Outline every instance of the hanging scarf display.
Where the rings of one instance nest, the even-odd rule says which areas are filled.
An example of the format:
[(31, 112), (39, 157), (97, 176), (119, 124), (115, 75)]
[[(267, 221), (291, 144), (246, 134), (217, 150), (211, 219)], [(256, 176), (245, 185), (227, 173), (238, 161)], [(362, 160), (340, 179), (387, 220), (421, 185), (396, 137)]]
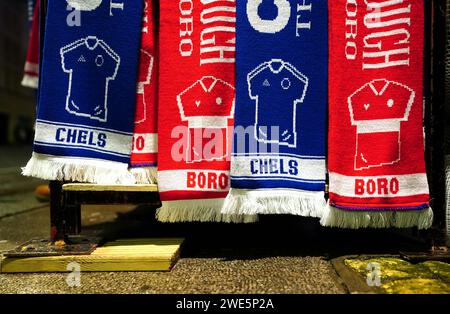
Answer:
[(327, 32), (327, 1), (304, 1), (284, 0), (265, 3), (258, 1), (247, 1), (237, 2), (237, 54), (236, 111), (233, 152), (231, 162), (231, 189), (226, 201), (223, 213), (246, 214), (293, 214), (307, 216), (320, 217), (325, 204), (324, 192), (326, 171), (325, 167), (328, 39)]
[(159, 56), (159, 65), (158, 186), (163, 206), (157, 211), (157, 218), (161, 221), (169, 222), (184, 221), (252, 221), (254, 217), (235, 215), (222, 215), (220, 212), (229, 189), (230, 143), (234, 114), (235, 94), (235, 34), (236, 28), (235, 1), (209, 1), (194, 0), (190, 1), (160, 1)]
[(134, 183), (135, 179), (128, 169), (130, 159), (135, 111), (136, 85), (138, 54), (140, 40), (143, 2), (139, 1), (130, 1), (117, 5), (109, 1), (71, 1), (49, 0), (46, 19), (43, 59), (33, 154), (31, 159), (23, 170), (24, 175), (53, 180), (63, 180), (110, 184), (115, 183)]
[(135, 121), (130, 168), (136, 179), (137, 183), (156, 183), (157, 143), (157, 73), (157, 67), (155, 43), (155, 34), (154, 29), (155, 25), (154, 6), (154, 0), (144, 0), (144, 8), (141, 44), (140, 51), (136, 101)]
[(329, 102), (329, 157), (328, 161), (330, 184), (329, 205), (321, 221), (323, 225), (350, 228), (373, 227), (410, 227), (429, 228), (432, 221), (432, 212), (429, 206), (429, 193), (424, 159), (423, 112), (424, 0), (369, 1), (359, 0), (348, 1), (329, 1), (330, 23)]

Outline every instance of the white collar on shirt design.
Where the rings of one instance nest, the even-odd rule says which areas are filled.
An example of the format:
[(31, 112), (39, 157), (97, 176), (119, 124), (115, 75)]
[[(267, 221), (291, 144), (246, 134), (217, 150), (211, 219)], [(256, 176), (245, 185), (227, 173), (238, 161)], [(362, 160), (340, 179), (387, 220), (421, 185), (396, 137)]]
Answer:
[[(385, 79), (376, 79), (378, 80), (374, 80), (369, 83), (370, 88), (371, 88), (374, 93), (374, 94), (378, 96), (383, 95), (390, 83), (390, 82)], [(385, 84), (379, 92), (373, 83), (374, 84), (376, 82), (380, 82), (383, 81), (385, 82)]]
[[(285, 67), (285, 64), (283, 60), (279, 59), (272, 59), (268, 64), (269, 68), (273, 73), (277, 74), (281, 72)], [(274, 65), (278, 64), (279, 64), (279, 66), (277, 70), (276, 68), (275, 70)]]
[[(203, 76), (199, 81), (200, 85), (201, 85), (205, 92), (211, 92), (214, 87), (218, 81), (219, 79), (216, 78), (212, 76)], [(204, 81), (206, 79), (212, 80), (212, 81), (209, 87), (207, 87)]]

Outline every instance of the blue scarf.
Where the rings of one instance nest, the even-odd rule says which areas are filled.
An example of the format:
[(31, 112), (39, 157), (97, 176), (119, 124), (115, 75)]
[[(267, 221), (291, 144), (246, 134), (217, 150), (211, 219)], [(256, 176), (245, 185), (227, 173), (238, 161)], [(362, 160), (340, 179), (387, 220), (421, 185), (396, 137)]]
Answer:
[(231, 188), (222, 213), (233, 214), (294, 214), (306, 216), (320, 217), (325, 204), (324, 197), (325, 175), (327, 80), (327, 0), (280, 0), (272, 1), (250, 0), (237, 2), (236, 65), (237, 69), (235, 121), (235, 127), (231, 168)]
[(22, 172), (26, 175), (52, 180), (66, 180), (99, 183), (134, 183), (134, 178), (127, 170), (130, 157), (134, 122), (137, 65), (140, 41), (143, 1), (105, 0), (86, 1), (70, 0), (49, 0), (48, 5), (45, 33), (43, 59), (33, 156)]

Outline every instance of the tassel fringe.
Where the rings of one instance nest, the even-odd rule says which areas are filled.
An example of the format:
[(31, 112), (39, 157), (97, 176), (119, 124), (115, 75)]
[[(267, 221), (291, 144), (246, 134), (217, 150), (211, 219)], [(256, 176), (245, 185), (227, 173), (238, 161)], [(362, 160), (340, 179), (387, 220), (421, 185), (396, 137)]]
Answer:
[(49, 180), (67, 181), (84, 182), (100, 184), (136, 184), (134, 176), (128, 171), (128, 165), (109, 161), (101, 161), (89, 159), (75, 158), (64, 158), (33, 153), (31, 158), (22, 170), (23, 175)]
[(22, 86), (31, 88), (36, 89), (38, 88), (38, 84), (39, 80), (38, 77), (25, 74), (22, 79), (21, 84)]
[(221, 211), (223, 203), (223, 199), (203, 199), (201, 200), (193, 200), (173, 201), (163, 202), (162, 207), (157, 210), (156, 215), (157, 220), (161, 222), (169, 222), (173, 223), (178, 222), (215, 222), (238, 223), (250, 223), (255, 222), (259, 219), (254, 215), (232, 215), (222, 214)]
[(433, 219), (433, 213), (431, 208), (427, 208), (422, 210), (398, 211), (384, 211), (380, 212), (376, 211), (371, 212), (367, 211), (347, 211), (336, 208), (328, 204), (320, 223), (324, 226), (354, 229), (363, 228), (388, 228), (392, 227), (397, 228), (403, 228), (418, 227), (418, 229), (427, 229), (431, 227)]
[(133, 167), (135, 168), (130, 168), (130, 171), (135, 178), (136, 179), (136, 183), (141, 184), (156, 184), (157, 182), (157, 167)]
[(281, 189), (269, 190), (253, 190), (231, 189), (225, 201), (222, 212), (224, 214), (244, 215), (267, 214), (290, 214), (308, 217), (322, 217), (323, 210), (326, 204), (323, 192), (316, 192), (292, 190)]

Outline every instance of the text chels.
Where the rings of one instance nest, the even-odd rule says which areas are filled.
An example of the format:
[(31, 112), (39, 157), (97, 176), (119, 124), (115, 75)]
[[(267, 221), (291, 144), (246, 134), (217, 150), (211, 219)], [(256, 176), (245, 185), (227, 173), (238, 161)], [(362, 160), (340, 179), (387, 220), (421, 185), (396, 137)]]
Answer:
[[(297, 116), (300, 111), (297, 107), (301, 105), (307, 99), (310, 82), (309, 73), (305, 72), (299, 64), (300, 59), (289, 53), (279, 51), (274, 47), (266, 47), (272, 54), (262, 63), (254, 64), (251, 71), (247, 74), (248, 96), (253, 104), (254, 112), (253, 137), (249, 140), (271, 145), (271, 153), (267, 153), (257, 150), (257, 154), (251, 158), (246, 158), (235, 152), (233, 159), (233, 164), (240, 164), (239, 171), (243, 175), (242, 169), (246, 169), (245, 177), (249, 180), (260, 178), (282, 178), (292, 181), (310, 179), (321, 179), (304, 169), (308, 163), (309, 156), (301, 160), (296, 155), (300, 149), (298, 136), (299, 123), (301, 119)], [(314, 28), (312, 18), (313, 10), (317, 10), (312, 0), (281, 0), (264, 2), (260, 0), (248, 0), (245, 7), (248, 25), (261, 39), (266, 38), (276, 41), (282, 46), (284, 41), (294, 41), (299, 44), (297, 48), (301, 49), (305, 34), (311, 32)], [(275, 109), (284, 113), (282, 115), (272, 114)], [(313, 169), (317, 170), (315, 160)], [(279, 152), (283, 146), (283, 153)]]
[[(112, 48), (112, 44), (96, 36), (89, 35), (66, 45), (60, 49), (61, 67), (62, 71), (67, 74), (68, 82), (65, 109), (68, 114), (79, 117), (84, 124), (84, 128), (67, 125), (57, 127), (52, 126), (53, 133), (51, 138), (47, 139), (48, 145), (62, 147), (77, 145), (86, 150), (98, 152), (109, 153), (109, 149), (115, 145), (111, 142), (117, 139), (115, 132), (103, 132), (89, 126), (89, 122), (104, 128), (110, 119), (108, 112), (108, 108), (111, 101), (112, 88), (110, 83), (116, 79), (121, 69), (121, 56), (115, 51), (116, 47)], [(81, 12), (87, 16), (91, 17), (95, 14), (104, 14), (98, 12), (105, 12), (102, 8), (109, 7), (105, 14), (108, 20), (113, 22), (127, 13), (126, 1), (113, 0), (79, 1), (73, 1), (67, 0), (67, 6)], [(124, 136), (125, 141), (130, 143), (121, 148), (121, 154), (126, 155), (131, 143), (128, 136)], [(76, 25), (89, 34), (93, 31), (81, 25)], [(103, 92), (96, 93), (91, 90), (98, 90)]]

